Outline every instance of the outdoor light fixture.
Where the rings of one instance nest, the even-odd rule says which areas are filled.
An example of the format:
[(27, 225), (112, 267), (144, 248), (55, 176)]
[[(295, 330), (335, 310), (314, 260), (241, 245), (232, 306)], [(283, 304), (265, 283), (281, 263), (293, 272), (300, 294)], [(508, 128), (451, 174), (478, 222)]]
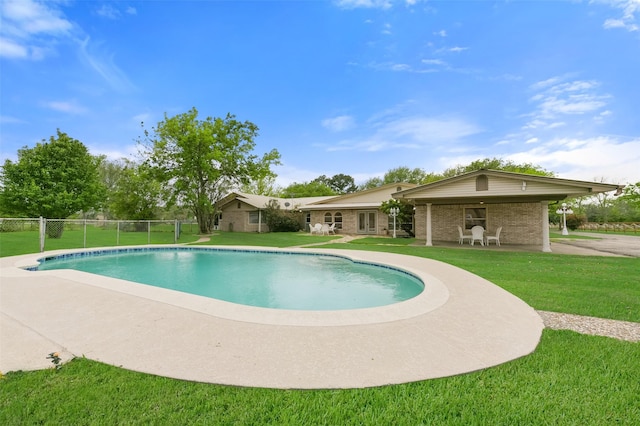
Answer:
[(396, 238), (396, 218), (400, 211), (401, 210), (397, 207), (392, 207), (390, 210), (389, 214), (392, 218), (393, 216), (393, 238)]
[(562, 214), (563, 216), (563, 224), (562, 235), (569, 235), (567, 230), (566, 219), (566, 215), (569, 214), (573, 214), (572, 208), (568, 207), (566, 203), (562, 203), (562, 207), (557, 210), (556, 211), (557, 214)]

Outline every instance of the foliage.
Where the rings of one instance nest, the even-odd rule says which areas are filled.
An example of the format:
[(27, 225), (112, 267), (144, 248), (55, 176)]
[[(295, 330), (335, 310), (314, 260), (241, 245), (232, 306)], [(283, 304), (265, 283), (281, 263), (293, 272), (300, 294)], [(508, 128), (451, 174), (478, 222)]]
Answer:
[(160, 183), (152, 178), (149, 168), (146, 164), (138, 165), (125, 159), (124, 166), (121, 170), (118, 178), (111, 193), (110, 208), (116, 218), (120, 219), (143, 220), (152, 220), (158, 217), (157, 210), (162, 201), (162, 195)]
[(286, 198), (315, 197), (313, 196), (326, 196), (337, 195), (336, 192), (324, 183), (316, 180), (309, 182), (298, 183), (294, 182), (282, 190), (282, 196)]
[(352, 176), (342, 174), (337, 174), (329, 178), (323, 174), (311, 182), (317, 182), (325, 185), (332, 189), (335, 194), (345, 194), (354, 192), (358, 189)]
[(153, 135), (146, 131), (144, 141), (140, 142), (145, 150), (147, 164), (154, 170), (156, 176), (168, 192), (168, 205), (177, 203), (190, 207), (197, 220), (201, 233), (212, 233), (218, 203), (232, 188), (273, 175), (270, 166), (279, 164), (280, 154), (275, 149), (265, 154), (260, 158), (251, 152), (255, 149), (255, 139), (258, 133), (258, 127), (249, 121), (241, 122), (235, 119), (234, 115), (228, 114), (224, 119), (208, 117), (204, 120), (199, 120), (197, 110), (193, 107), (190, 111), (169, 118), (165, 113), (165, 119), (152, 129)]
[(286, 210), (281, 209), (277, 200), (270, 200), (265, 207), (264, 213), (267, 224), (271, 232), (295, 232), (301, 230), (302, 217), (302, 213), (298, 211)]
[(386, 215), (390, 216), (390, 208), (398, 208), (399, 212), (396, 218), (396, 224), (407, 223), (411, 223), (414, 214), (413, 205), (403, 200), (394, 199), (390, 199), (381, 203), (379, 210), (386, 214)]
[(98, 174), (99, 158), (90, 155), (86, 147), (79, 141), (58, 130), (56, 137), (51, 136), (48, 142), (44, 140), (32, 148), (24, 147), (18, 151), (18, 159), (16, 163), (6, 159), (0, 177), (0, 185), (2, 189), (0, 196), (0, 203), (4, 212), (26, 217), (66, 218), (79, 211), (85, 211), (99, 206), (104, 197), (105, 191)]
[(498, 170), (511, 172), (553, 177), (555, 177), (555, 173), (544, 169), (540, 166), (529, 163), (517, 164), (510, 160), (506, 160), (497, 158), (484, 158), (486, 159), (476, 160), (467, 165), (459, 165), (446, 169), (442, 174), (443, 178), (447, 178), (457, 176), (462, 174), (484, 169)]
[(554, 177), (555, 173), (545, 170), (539, 166), (528, 163), (518, 164), (510, 160), (506, 160), (495, 158), (484, 158), (486, 159), (476, 160), (467, 165), (458, 165), (447, 169), (440, 174), (436, 173), (428, 173), (420, 168), (411, 169), (405, 166), (391, 169), (386, 173), (383, 178), (375, 177), (369, 179), (358, 188), (362, 190), (374, 188), (387, 184), (404, 182), (420, 184), (425, 184), (471, 172), (483, 169), (499, 170), (512, 172)]
[(245, 193), (259, 195), (274, 197), (278, 197), (282, 193), (282, 188), (277, 185), (275, 180), (275, 176), (271, 175), (266, 176), (262, 177), (241, 185), (241, 191)]
[(571, 214), (570, 214), (566, 216), (566, 224), (568, 229), (572, 230), (576, 230), (586, 222), (586, 217), (581, 215)]

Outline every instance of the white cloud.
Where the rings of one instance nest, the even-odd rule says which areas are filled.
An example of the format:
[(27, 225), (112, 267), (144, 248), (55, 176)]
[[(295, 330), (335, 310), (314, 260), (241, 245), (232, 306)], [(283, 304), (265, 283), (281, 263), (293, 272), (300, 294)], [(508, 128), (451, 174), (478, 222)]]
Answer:
[(95, 13), (100, 16), (106, 18), (115, 20), (120, 18), (121, 14), (121, 12), (110, 4), (102, 4), (100, 8), (96, 9)]
[(564, 82), (565, 77), (555, 77), (533, 84), (529, 87), (536, 92), (529, 100), (535, 104), (534, 112), (525, 115), (531, 119), (524, 125), (522, 129), (552, 129), (566, 125), (566, 119), (570, 116), (582, 116), (590, 114), (596, 117), (603, 112), (599, 111), (607, 106), (607, 101), (611, 97), (607, 94), (598, 93), (599, 83), (593, 80), (577, 80)]
[(447, 37), (447, 33), (446, 30), (442, 30), (432, 33), (437, 36), (443, 37)]
[(603, 26), (606, 29), (611, 29), (622, 28), (632, 32), (639, 31), (640, 27), (636, 22), (636, 14), (640, 14), (640, 0), (595, 0), (599, 3), (604, 3), (614, 8), (622, 11), (622, 16), (618, 18), (609, 18), (604, 21)]
[(18, 59), (29, 59), (36, 60), (41, 59), (46, 52), (52, 50), (51, 45), (57, 39), (70, 36), (75, 26), (55, 7), (56, 3), (43, 3), (30, 0), (5, 0), (0, 3), (0, 27), (2, 27), (3, 39), (0, 45), (0, 56)]
[(8, 116), (0, 115), (0, 123), (5, 124), (26, 124), (27, 122), (21, 119), (10, 116)]
[(399, 111), (387, 111), (373, 117), (367, 121), (367, 127), (361, 126), (359, 132), (361, 136), (353, 139), (341, 140), (330, 145), (323, 146), (329, 152), (342, 151), (377, 152), (402, 149), (407, 150), (442, 149), (450, 150), (455, 148), (460, 141), (467, 137), (482, 132), (480, 127), (459, 117), (448, 117), (442, 116), (436, 117), (421, 115), (408, 115)]
[(80, 57), (85, 61), (87, 65), (103, 78), (114, 90), (121, 92), (127, 92), (135, 89), (134, 85), (130, 82), (128, 78), (115, 63), (113, 55), (100, 51), (101, 44), (91, 44), (88, 36), (84, 40), (79, 43), (79, 48)]
[(605, 177), (609, 183), (640, 182), (640, 171), (637, 166), (640, 162), (640, 138), (625, 140), (610, 136), (599, 136), (585, 139), (571, 138), (556, 138), (537, 145), (530, 150), (509, 154), (502, 157), (518, 163), (531, 163), (540, 165), (546, 169), (556, 172), (565, 178), (585, 180), (592, 180), (597, 177)]
[(354, 118), (348, 115), (343, 115), (335, 117), (326, 119), (322, 121), (322, 126), (333, 132), (339, 132), (343, 131), (348, 130), (354, 127), (355, 123)]
[(367, 8), (371, 8), (388, 9), (392, 7), (392, 0), (336, 0), (335, 3), (338, 7), (346, 9)]
[(48, 109), (69, 114), (78, 115), (85, 114), (87, 111), (87, 109), (79, 104), (74, 100), (69, 101), (44, 101), (40, 103), (41, 106)]

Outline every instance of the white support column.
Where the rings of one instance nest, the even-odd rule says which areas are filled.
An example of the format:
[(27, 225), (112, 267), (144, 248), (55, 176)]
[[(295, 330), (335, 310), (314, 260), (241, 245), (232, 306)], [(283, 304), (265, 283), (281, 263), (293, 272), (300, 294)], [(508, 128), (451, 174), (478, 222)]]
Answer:
[(427, 206), (426, 215), (426, 246), (432, 246), (432, 222), (431, 211), (432, 203), (427, 203), (426, 206)]
[(262, 215), (262, 211), (263, 210), (259, 209), (258, 227), (258, 233), (261, 233), (261, 229)]
[(548, 203), (548, 201), (541, 201), (542, 211), (541, 219), (542, 223), (542, 252), (552, 252), (550, 245), (549, 226)]

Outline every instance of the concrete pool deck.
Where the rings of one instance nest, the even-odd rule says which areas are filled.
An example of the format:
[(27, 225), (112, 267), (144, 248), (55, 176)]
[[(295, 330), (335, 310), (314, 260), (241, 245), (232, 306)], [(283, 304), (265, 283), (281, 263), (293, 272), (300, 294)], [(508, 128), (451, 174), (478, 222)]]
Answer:
[(352, 259), (393, 265), (419, 275), (426, 284), (425, 293), (413, 299), (386, 307), (347, 311), (324, 312), (280, 311), (242, 306), (159, 288), (68, 270), (30, 272), (20, 269), (56, 252), (0, 258), (0, 371), (30, 370), (52, 367), (46, 355), (58, 351), (64, 360), (82, 356), (131, 370), (179, 379), (239, 386), (309, 389), (324, 388), (358, 388), (416, 381), (465, 373), (497, 365), (527, 355), (535, 350), (544, 327), (541, 317), (521, 300), (482, 278), (447, 264), (423, 258), (385, 253), (330, 249), (283, 249), (282, 251), (341, 255)]

